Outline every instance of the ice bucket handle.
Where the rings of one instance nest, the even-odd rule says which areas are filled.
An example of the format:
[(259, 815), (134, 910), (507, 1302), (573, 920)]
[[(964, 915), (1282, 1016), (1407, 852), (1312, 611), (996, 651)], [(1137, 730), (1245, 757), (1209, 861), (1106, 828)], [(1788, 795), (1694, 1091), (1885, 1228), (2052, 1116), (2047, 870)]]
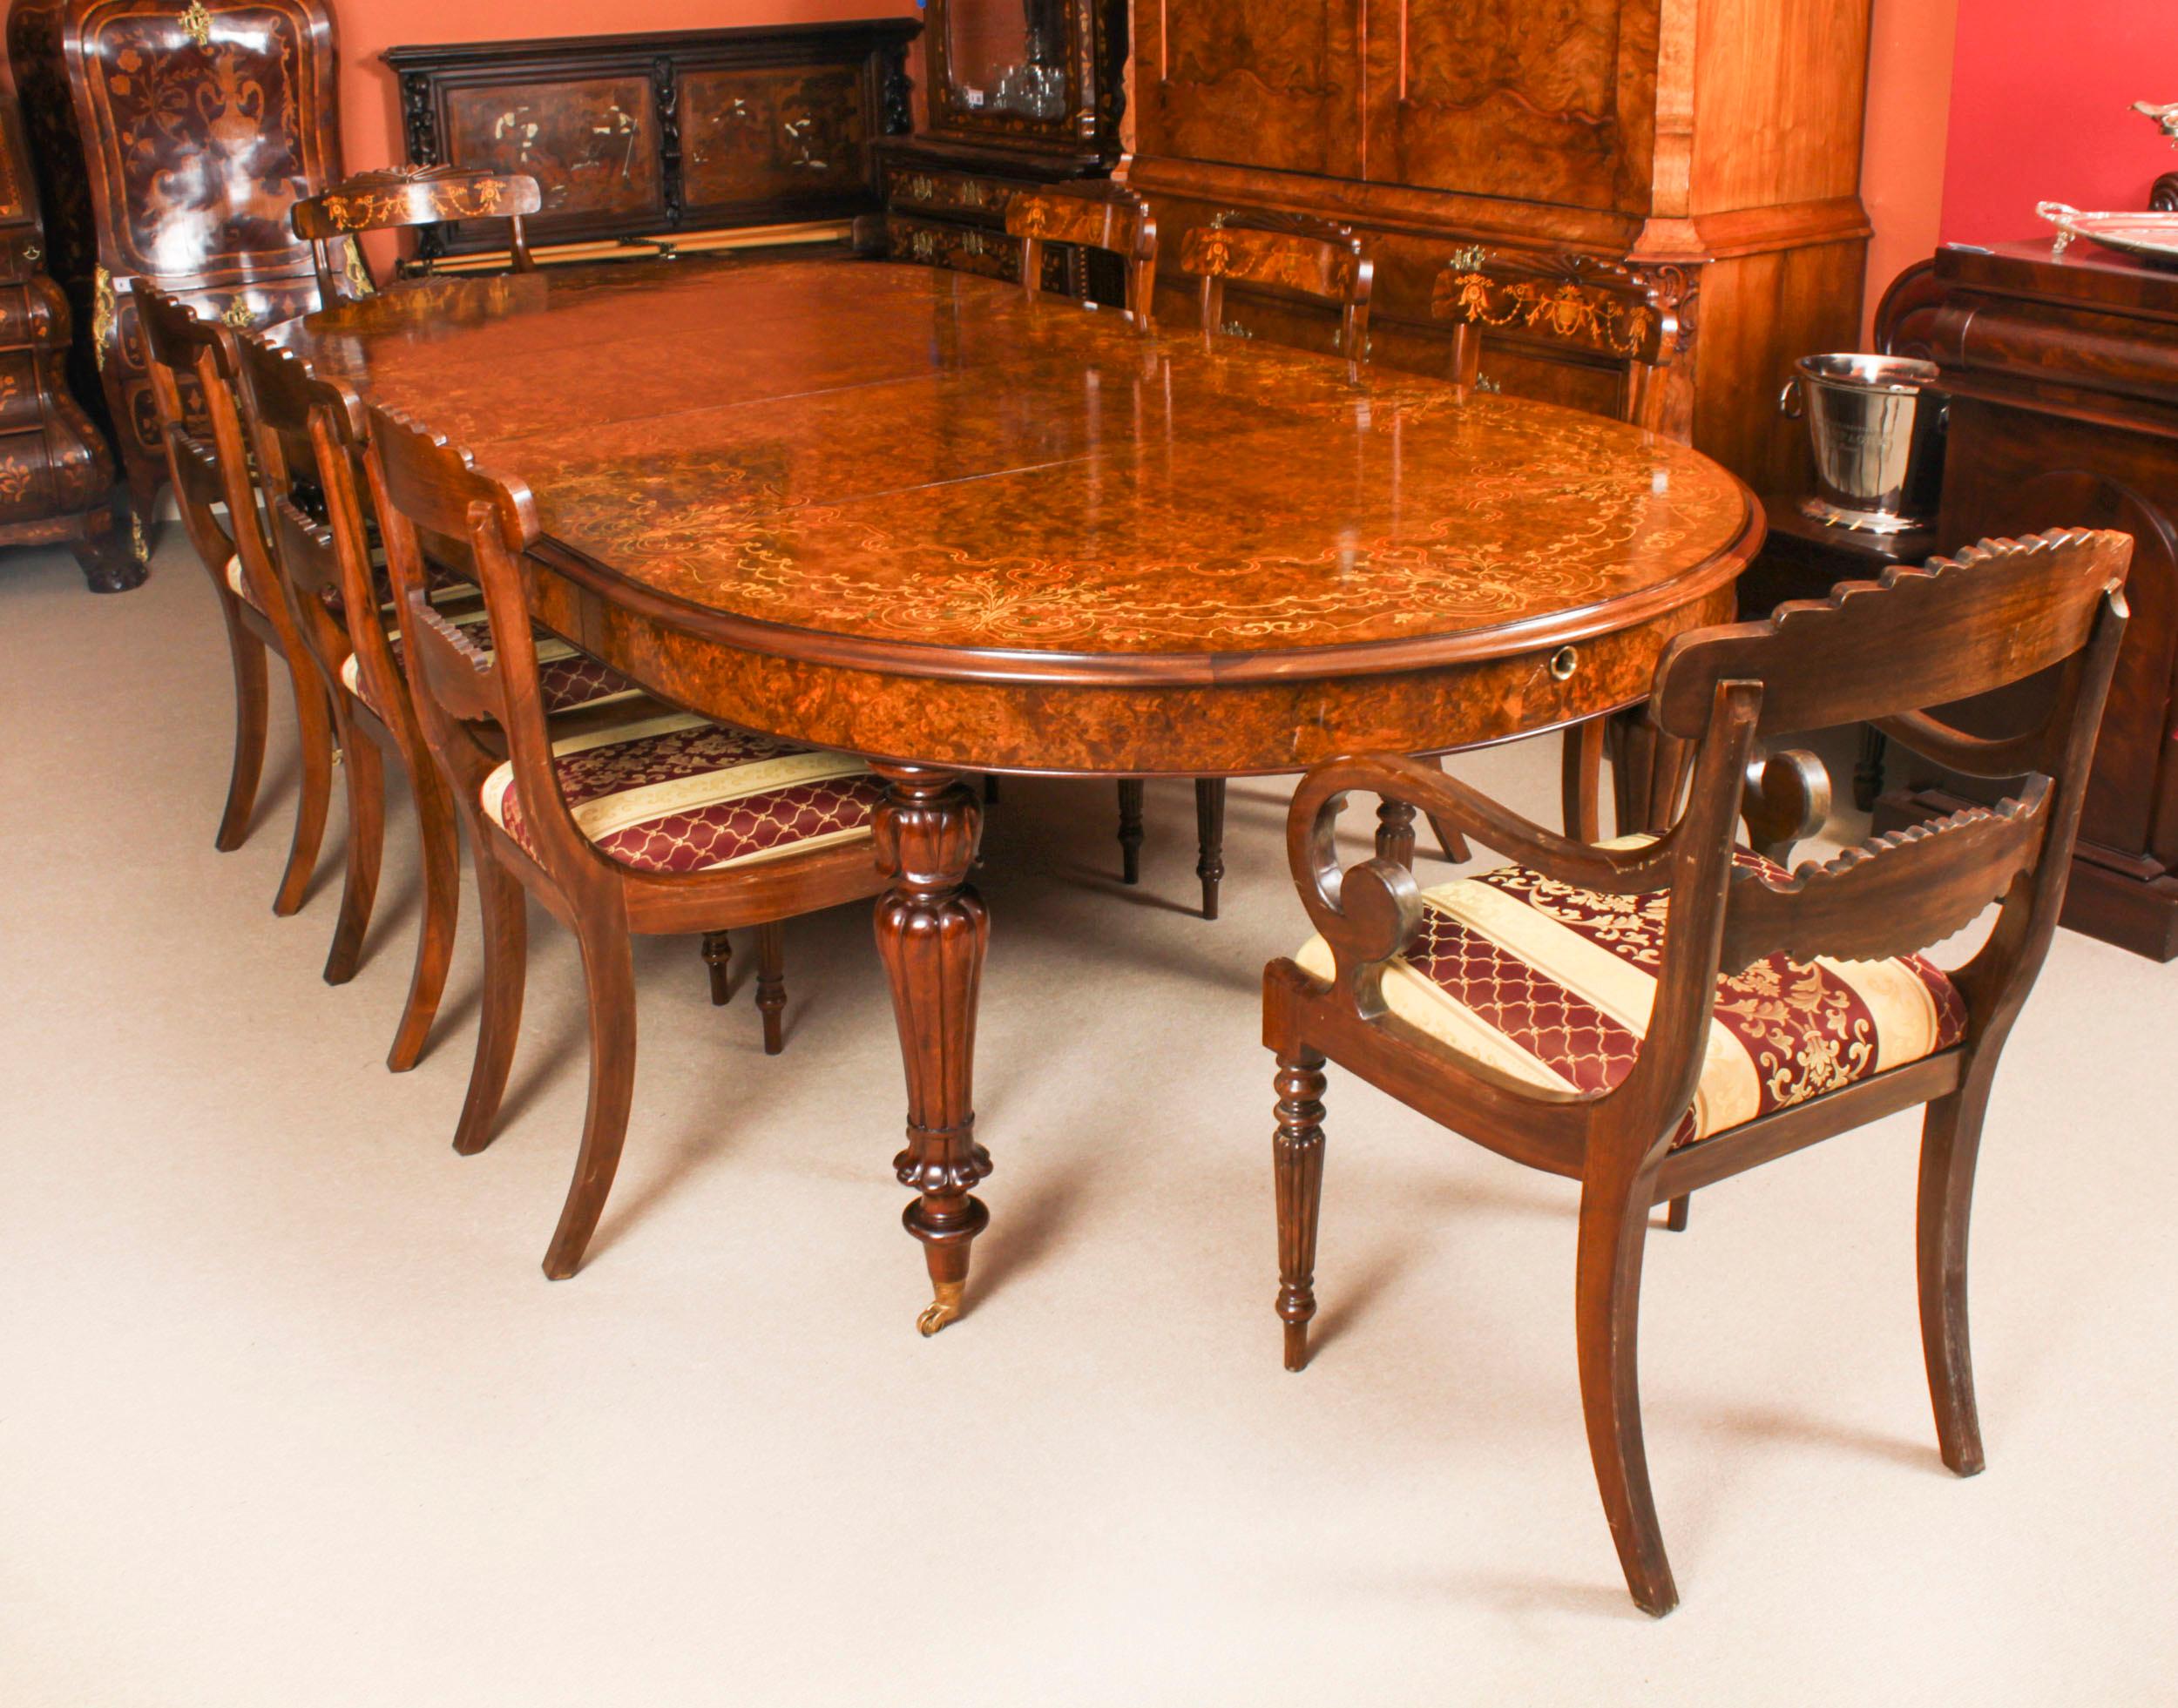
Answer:
[(1789, 419), (1801, 419), (1803, 414), (1803, 402), (1801, 375), (1795, 374), (1784, 384), (1780, 393), (1777, 406), (1779, 415)]

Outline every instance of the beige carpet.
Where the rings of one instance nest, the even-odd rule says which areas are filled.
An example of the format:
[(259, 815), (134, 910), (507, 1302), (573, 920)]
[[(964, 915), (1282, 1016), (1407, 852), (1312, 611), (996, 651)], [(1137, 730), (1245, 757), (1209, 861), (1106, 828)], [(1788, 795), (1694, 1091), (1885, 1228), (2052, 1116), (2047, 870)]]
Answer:
[[(1469, 1147), (1334, 1073), (1316, 1363), (1299, 1377), (1280, 1368), (1268, 1145), (1270, 1065), (1255, 1036), (1259, 968), (1304, 935), (1279, 847), (1282, 786), (1235, 786), (1227, 919), (1196, 920), (1187, 787), (1153, 785), (1144, 887), (1119, 888), (1109, 785), (1016, 782), (992, 821), (984, 878), (995, 922), (981, 1026), (980, 1126), (998, 1160), (967, 1319), (928, 1343), (912, 1332), (926, 1287), (890, 1171), (903, 1105), (892, 1025), (859, 907), (791, 928), (788, 1053), (764, 1059), (748, 989), (714, 1012), (692, 941), (640, 945), (642, 1063), (626, 1163), (586, 1272), (554, 1286), (537, 1268), (571, 1167), (585, 1084), (581, 997), (570, 940), (538, 913), (524, 1037), (502, 1138), (470, 1160), (448, 1147), (474, 1025), (475, 939), (465, 935), (431, 1052), (405, 1077), (381, 1066), (407, 977), (416, 893), (406, 802), (396, 806), (382, 906), (361, 976), (336, 991), (318, 978), (338, 893), (340, 813), (304, 914), (270, 916), (293, 806), (292, 742), (279, 704), (267, 790), (244, 850), (211, 848), (228, 761), (230, 686), (208, 591), (173, 528), (147, 588), (91, 598), (63, 554), (11, 553), (0, 569), (0, 1703), (168, 1708), (381, 1705), (2137, 1702), (2178, 1700), (2178, 1505), (2168, 1465), (2178, 1367), (2177, 971), (2063, 935), (1999, 1083), (1979, 1191), (1972, 1303), (1989, 1472), (1961, 1483), (1937, 1461), (1912, 1302), (1913, 1124), (1900, 1118), (1701, 1195), (1690, 1232), (1651, 1242), (1642, 1353), (1651, 1462), (1684, 1606), (1658, 1624), (1627, 1601), (1590, 1475), (1574, 1386), (1570, 1190)], [(1462, 766), (1532, 812), (1552, 811), (1553, 751), (1524, 747)]]

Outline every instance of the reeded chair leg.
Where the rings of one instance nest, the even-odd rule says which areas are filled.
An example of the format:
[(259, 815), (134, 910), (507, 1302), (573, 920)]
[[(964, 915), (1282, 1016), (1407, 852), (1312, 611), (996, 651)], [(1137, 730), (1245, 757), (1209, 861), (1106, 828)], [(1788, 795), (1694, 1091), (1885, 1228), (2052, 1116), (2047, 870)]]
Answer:
[(327, 984), (341, 985), (353, 978), (375, 905), (382, 856), (385, 807), (382, 759), (375, 741), (347, 726), (341, 729), (348, 818), (343, 890), (335, 930), (322, 975)]
[(1670, 1200), (1667, 1208), (1666, 1226), (1668, 1232), (1684, 1232), (1688, 1227), (1690, 1213), (1690, 1194), (1683, 1194)]
[(1284, 1326), (1284, 1365), (1289, 1371), (1301, 1371), (1308, 1362), (1308, 1326), (1316, 1309), (1313, 1285), (1322, 1171), (1324, 1057), (1298, 1045), (1279, 1050), (1274, 1084), (1277, 1094), (1274, 1158), (1281, 1282), (1275, 1308)]
[(1943, 1462), (1959, 1475), (1972, 1475), (1985, 1468), (1985, 1458), (1971, 1367), (1966, 1291), (1966, 1261), (1972, 1192), (1990, 1077), (1972, 1063), (1959, 1090), (1928, 1104), (1924, 1112), (1917, 1208), (1917, 1251), (1920, 1316), (1925, 1361)]
[(1224, 779), (1197, 779), (1195, 784), (1199, 841), (1198, 876), (1201, 886), (1203, 918), (1213, 921), (1218, 918), (1221, 887), (1225, 868), (1222, 852), (1227, 787)]
[(758, 928), (759, 969), (755, 1002), (762, 1019), (764, 1050), (767, 1055), (778, 1055), (783, 1050), (783, 1013), (787, 1001), (784, 972), (784, 926), (774, 921)]
[(730, 966), (732, 952), (728, 934), (723, 930), (704, 934), (700, 953), (708, 968), (711, 1000), (714, 1006), (724, 1006), (728, 1003), (731, 993)]
[(995, 774), (985, 773), (982, 788), (985, 804), (996, 804), (1000, 799), (1000, 787), (998, 779)]
[(227, 631), (236, 695), (236, 724), (229, 787), (214, 845), (222, 853), (238, 849), (246, 840), (265, 757), (268, 717), (267, 648), (241, 623), (230, 596), (222, 593), (221, 603)]
[(565, 1279), (578, 1272), (617, 1172), (631, 1108), (636, 1046), (636, 1005), (630, 939), (623, 920), (584, 919), (577, 928), (588, 1000), (590, 1049), (590, 1084), (584, 1131), (573, 1180), (542, 1267), (549, 1279)]
[(472, 860), (479, 897), (483, 957), (482, 999), (475, 1062), (453, 1144), (463, 1155), (478, 1152), (490, 1142), (517, 1039), (524, 995), (526, 964), (526, 902), (520, 883), (494, 859), (484, 837), (472, 823)]
[(1577, 1341), (1584, 1416), (1599, 1489), (1630, 1593), (1642, 1610), (1661, 1617), (1676, 1605), (1678, 1597), (1661, 1538), (1646, 1460), (1638, 1391), (1636, 1347), (1640, 1271), (1650, 1198), (1632, 1190), (1630, 1182), (1605, 1176), (1583, 1182), (1575, 1288)]
[(459, 903), (459, 836), (454, 807), (444, 781), (427, 754), (419, 766), (411, 766), (412, 796), (417, 823), (423, 882), (422, 914), (409, 990), (386, 1064), (392, 1072), (404, 1072), (414, 1067), (420, 1058), (442, 1000), (457, 928)]
[[(1463, 864), (1472, 858), (1472, 851), (1464, 836), (1454, 827), (1432, 820), (1432, 827), (1438, 835), (1442, 857), (1450, 864)], [(1433, 764), (1440, 772), (1447, 771), (1443, 755), (1431, 757), (1427, 762)]]
[(1140, 852), (1144, 838), (1144, 782), (1140, 779), (1119, 780), (1119, 828), (1117, 835), (1122, 850), (1122, 882), (1130, 885), (1138, 883), (1140, 874)]
[(1573, 840), (1593, 844), (1601, 840), (1600, 813), (1603, 767), (1609, 717), (1593, 718), (1564, 731), (1561, 773), (1561, 801), (1565, 834)]
[(291, 659), (287, 665), (295, 704), (301, 760), (301, 783), (294, 829), (288, 860), (272, 910), (278, 916), (290, 916), (301, 908), (320, 851), (329, 807), (335, 742), (326, 692), (313, 674)]

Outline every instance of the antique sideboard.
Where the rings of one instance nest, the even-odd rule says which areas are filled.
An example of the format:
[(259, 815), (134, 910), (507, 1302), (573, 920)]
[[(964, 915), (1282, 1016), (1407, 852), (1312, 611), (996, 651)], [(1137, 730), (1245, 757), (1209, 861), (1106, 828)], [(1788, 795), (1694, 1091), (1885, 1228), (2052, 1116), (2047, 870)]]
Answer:
[(341, 177), (333, 17), (317, 0), (18, 0), (9, 13), (9, 51), (24, 102), (51, 240), (52, 270), (76, 314), (77, 376), (99, 404), (127, 483), (134, 553), (142, 563), (166, 469), (132, 290), (143, 279), (236, 326), (282, 321), (318, 306), (310, 250), (289, 229), (290, 206)]
[[(1938, 528), (1939, 549), (2063, 524), (2115, 527), (2134, 534), (2136, 547), (2126, 597), (2132, 613), (2102, 725), (2063, 918), (2066, 925), (2163, 961), (2178, 956), (2178, 275), (2081, 245), (2058, 257), (2046, 241), (1984, 248), (1952, 246), (1903, 277), (1887, 294), (1879, 334), (1886, 347), (1939, 361), (1950, 399), (1949, 442)], [(1927, 817), (1988, 791), (1919, 763), (1878, 804), (1878, 827)], [(2005, 698), (1965, 709), (1961, 719), (1991, 734), (2020, 727), (2027, 702), (2046, 688), (2031, 682)]]
[[(1121, 175), (1153, 203), (1160, 232), (1160, 315), (1189, 313), (1176, 262), (1187, 233), (1226, 209), (1282, 210), (1329, 217), (1354, 226), (1376, 259), (1371, 356), (1381, 362), (1440, 373), (1447, 359), (1445, 329), (1430, 315), (1434, 280), (1456, 255), (1468, 267), (1579, 254), (1637, 266), (1676, 307), (1681, 344), (1667, 372), (1667, 422), (1763, 491), (1800, 481), (1804, 450), (1773, 402), (1794, 357), (1850, 346), (1857, 335), (1868, 220), (1858, 194), (1870, 0), (1570, 0), (1525, 7), (1458, 0), (1313, 0), (1272, 7), (1240, 0), (1160, 0), (1135, 12), (1134, 154)], [(1619, 374), (1569, 346), (1563, 358), (1492, 340), (1485, 330), (1481, 382), (1506, 391), (1609, 410)], [(1328, 348), (1331, 319), (1287, 300), (1234, 291), (1231, 318), (1255, 334)]]
[[(539, 262), (856, 243), (874, 248), (880, 195), (872, 145), (881, 135), (910, 128), (906, 49), (920, 27), (910, 19), (391, 48), (383, 57), (398, 76), (408, 162), (527, 173), (540, 181), (544, 207), (526, 222), (531, 248)], [(461, 271), (505, 264), (503, 222), (422, 227), (414, 260), (439, 270)]]
[[(927, 0), (927, 123), (920, 133), (882, 145), (889, 251), (896, 258), (1013, 280), (1019, 276), (1020, 245), (1004, 233), (1007, 206), (1020, 192), (1059, 182), (1106, 178), (1121, 156), (1127, 38), (1127, 0)], [(1045, 287), (1117, 303), (1124, 288), (1117, 264), (1066, 246), (1052, 245), (1045, 252)]]
[(11, 78), (0, 64), (0, 544), (71, 543), (92, 591), (120, 591), (141, 581), (142, 570), (127, 550), (115, 551), (111, 502), (114, 467), (105, 440), (70, 391), (65, 370), (71, 341), (71, 318), (65, 295), (45, 270), (46, 243)]

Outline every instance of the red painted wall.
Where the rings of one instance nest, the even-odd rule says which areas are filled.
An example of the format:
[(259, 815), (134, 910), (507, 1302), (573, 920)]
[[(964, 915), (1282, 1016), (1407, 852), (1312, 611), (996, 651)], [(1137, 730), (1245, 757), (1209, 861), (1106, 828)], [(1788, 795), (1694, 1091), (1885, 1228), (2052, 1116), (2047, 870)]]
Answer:
[(2132, 101), (2178, 102), (2178, 7), (2170, 0), (1962, 0), (1958, 5), (1941, 225), (1945, 240), (1986, 243), (2043, 234), (2050, 229), (2033, 213), (2037, 200), (2060, 200), (2087, 210), (2144, 208), (2152, 179), (2178, 166), (2178, 157), (2149, 120), (2129, 111)]
[(395, 79), (378, 57), (389, 46), (807, 22), (916, 14), (915, 0), (637, 0), (631, 5), (606, 0), (335, 0), (341, 44), (343, 139), (347, 166), (352, 172), (398, 163), (402, 159)]

